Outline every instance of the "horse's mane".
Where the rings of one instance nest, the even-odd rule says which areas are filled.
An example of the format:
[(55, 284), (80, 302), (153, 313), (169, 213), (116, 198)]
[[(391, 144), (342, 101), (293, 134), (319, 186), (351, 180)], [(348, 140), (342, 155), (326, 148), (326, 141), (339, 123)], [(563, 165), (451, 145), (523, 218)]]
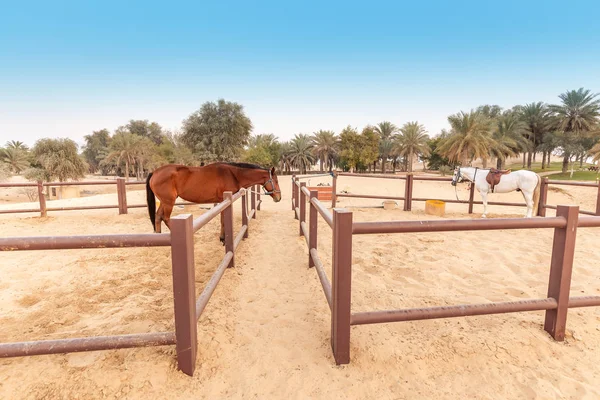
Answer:
[(252, 169), (269, 170), (256, 164), (247, 163), (229, 162), (223, 162), (222, 164), (230, 165), (235, 167), (248, 169)]

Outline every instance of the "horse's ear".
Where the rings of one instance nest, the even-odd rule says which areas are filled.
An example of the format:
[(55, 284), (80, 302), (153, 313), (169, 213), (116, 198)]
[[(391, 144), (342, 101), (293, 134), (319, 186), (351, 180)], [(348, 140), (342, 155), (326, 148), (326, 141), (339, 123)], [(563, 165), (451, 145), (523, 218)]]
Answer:
[(275, 167), (272, 167), (271, 170), (271, 174), (274, 175), (275, 173)]

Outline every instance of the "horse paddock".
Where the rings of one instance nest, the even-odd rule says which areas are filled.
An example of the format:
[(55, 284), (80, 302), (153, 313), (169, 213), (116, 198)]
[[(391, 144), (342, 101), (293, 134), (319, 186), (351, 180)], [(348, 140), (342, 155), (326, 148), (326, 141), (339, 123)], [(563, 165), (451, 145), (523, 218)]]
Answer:
[[(351, 364), (336, 367), (330, 348), (330, 313), (316, 273), (308, 269), (306, 244), (289, 209), (291, 178), (279, 177), (284, 200), (277, 204), (265, 196), (258, 219), (250, 226), (250, 237), (241, 245), (234, 270), (226, 272), (198, 325), (198, 359), (195, 377), (187, 376), (176, 370), (175, 350), (172, 346), (0, 359), (0, 398), (218, 398), (376, 398), (386, 399), (421, 398), (600, 398), (600, 308), (569, 309), (566, 341), (556, 343), (543, 329), (543, 311), (362, 326), (351, 329)], [(169, 248), (135, 248), (131, 249), (69, 250), (2, 253), (3, 278), (0, 284), (0, 342), (173, 330), (173, 303)], [(352, 307), (356, 311), (505, 301), (544, 297), (547, 290), (553, 231), (546, 229), (500, 231), (361, 235), (354, 237)], [(0, 216), (0, 236), (66, 235), (152, 232), (146, 210), (136, 209), (123, 216), (109, 210), (55, 213), (46, 218), (22, 216)], [(381, 209), (379, 199), (338, 198), (338, 207), (351, 207), (355, 221), (479, 218), (483, 207), (476, 205), (474, 215), (467, 215), (465, 204), (447, 204), (444, 218), (424, 214), (424, 203), (413, 204), (411, 212)], [(578, 231), (571, 291), (574, 296), (600, 295), (600, 248), (596, 245), (600, 228), (589, 228)], [(195, 235), (196, 287), (201, 290), (223, 255), (217, 218)], [(338, 191), (402, 196), (402, 183), (358, 178), (338, 179)], [(585, 188), (569, 187), (548, 193), (552, 204), (580, 204), (582, 209), (594, 209), (596, 193)], [(443, 182), (428, 182), (415, 186), (415, 197), (454, 198), (454, 188)], [(320, 222), (318, 250), (330, 280), (332, 248), (330, 227)], [(490, 205), (488, 217), (522, 217), (524, 209)], [(519, 193), (490, 195), (492, 201), (523, 201)], [(201, 214), (197, 205), (174, 211)], [(239, 207), (234, 208), (235, 227), (241, 226)], [(311, 179), (310, 187), (328, 181), (325, 177)], [(469, 196), (463, 186), (457, 190), (461, 200)]]

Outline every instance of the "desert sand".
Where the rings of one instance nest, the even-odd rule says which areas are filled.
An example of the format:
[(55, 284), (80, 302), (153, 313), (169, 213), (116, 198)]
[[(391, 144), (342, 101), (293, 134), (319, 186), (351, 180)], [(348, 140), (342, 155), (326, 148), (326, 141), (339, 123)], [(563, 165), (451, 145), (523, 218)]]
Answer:
[[(198, 362), (194, 378), (176, 371), (174, 346), (29, 357), (0, 360), (0, 399), (92, 399), (115, 398), (140, 399), (260, 398), (387, 399), (600, 399), (600, 308), (571, 309), (567, 324), (567, 340), (558, 344), (542, 328), (543, 312), (534, 312), (353, 327), (351, 335), (351, 365), (335, 366), (330, 348), (330, 314), (315, 271), (307, 269), (308, 254), (290, 206), (290, 177), (280, 177), (284, 200), (278, 204), (265, 197), (257, 219), (250, 222), (250, 236), (238, 248), (235, 268), (226, 272), (199, 323)], [(169, 248), (163, 248), (3, 252), (0, 287), (0, 342), (174, 330)], [(353, 311), (504, 301), (539, 298), (546, 295), (553, 232), (549, 230), (355, 236), (353, 244)], [(66, 235), (152, 232), (145, 208), (119, 216), (116, 209), (50, 213), (46, 219), (33, 214), (0, 215), (0, 236)], [(600, 295), (600, 229), (585, 228), (578, 234), (572, 288), (572, 295)], [(199, 293), (223, 256), (216, 220), (195, 234), (196, 280)], [(424, 214), (424, 203), (413, 203), (413, 211), (383, 210), (379, 199), (342, 199), (337, 206), (352, 209), (355, 221), (439, 219)], [(403, 194), (402, 181), (339, 177), (337, 189), (357, 193)], [(586, 211), (595, 209), (596, 190), (588, 188), (565, 187), (549, 191), (549, 204), (580, 204)], [(454, 187), (442, 182), (415, 182), (414, 197), (455, 198)], [(319, 227), (319, 253), (331, 278), (331, 230), (321, 219)], [(116, 204), (116, 193), (56, 201), (51, 205)], [(475, 206), (475, 214), (467, 215), (467, 205), (448, 204), (446, 218), (479, 218), (483, 206)], [(524, 215), (526, 209), (490, 206), (489, 218)], [(520, 193), (490, 195), (492, 201), (521, 201)], [(128, 204), (143, 204), (145, 195), (141, 190), (128, 193)], [(176, 213), (202, 214), (202, 205), (175, 209)], [(241, 224), (240, 203), (235, 205), (236, 232)], [(467, 200), (466, 185), (460, 186), (457, 196)], [(311, 186), (331, 179), (311, 178)], [(0, 206), (26, 208), (26, 204)]]

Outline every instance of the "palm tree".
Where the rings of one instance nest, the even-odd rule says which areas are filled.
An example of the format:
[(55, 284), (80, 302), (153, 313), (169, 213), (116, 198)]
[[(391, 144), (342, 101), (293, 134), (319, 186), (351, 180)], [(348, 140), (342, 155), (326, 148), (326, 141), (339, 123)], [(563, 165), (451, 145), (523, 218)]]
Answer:
[(412, 172), (413, 156), (416, 155), (423, 155), (429, 153), (429, 147), (427, 141), (429, 138), (423, 125), (421, 125), (417, 121), (404, 124), (400, 130), (400, 134), (397, 135), (396, 140), (398, 151), (400, 155), (405, 157), (408, 161), (408, 172)]
[(279, 164), (279, 169), (287, 173), (291, 172), (292, 165), (290, 156), (291, 152), (292, 146), (290, 142), (283, 142), (280, 149)]
[[(552, 121), (551, 120), (551, 115), (546, 105), (542, 102), (536, 102), (520, 107), (520, 116), (526, 127), (525, 135), (528, 139), (529, 144), (528, 149), (527, 167), (531, 169), (532, 156), (542, 142), (544, 135), (550, 131)], [(545, 168), (546, 154), (544, 151), (542, 164), (542, 168)]]
[(375, 131), (379, 134), (380, 138), (380, 153), (379, 155), (382, 161), (381, 171), (385, 173), (386, 162), (388, 158), (391, 154), (393, 148), (392, 137), (398, 130), (397, 126), (392, 123), (388, 121), (383, 121), (374, 127)]
[(29, 166), (29, 161), (28, 161), (26, 152), (19, 147), (8, 147), (8, 143), (7, 148), (0, 151), (0, 160), (4, 162), (8, 167), (10, 171), (18, 174), (20, 173)]
[(497, 157), (497, 168), (500, 169), (504, 167), (505, 160), (509, 157), (515, 156), (527, 149), (529, 143), (525, 135), (527, 134), (527, 125), (519, 118), (519, 114), (509, 111), (501, 115), (497, 120), (497, 125), (496, 129), (492, 135), (493, 141), (490, 151), (491, 155)]
[(600, 161), (600, 141), (597, 143), (590, 149), (588, 154), (593, 157), (593, 161), (595, 162)]
[(315, 159), (313, 155), (313, 144), (310, 136), (303, 134), (296, 134), (294, 138), (291, 141), (291, 147), (289, 153), (290, 162), (292, 166), (299, 169), (302, 174), (306, 173), (307, 169), (314, 163)]
[(314, 146), (313, 149), (314, 154), (319, 161), (320, 165), (320, 171), (323, 172), (323, 164), (331, 170), (332, 170), (333, 158), (337, 151), (337, 139), (334, 132), (330, 131), (319, 130), (319, 131), (314, 133), (312, 140)]
[(600, 115), (600, 99), (597, 99), (598, 94), (593, 94), (588, 90), (581, 88), (577, 90), (572, 90), (558, 96), (563, 104), (549, 106), (550, 111), (554, 113), (555, 119), (555, 127), (559, 130), (565, 133), (563, 146), (563, 160), (562, 171), (563, 173), (567, 171), (571, 153), (569, 144), (577, 137), (590, 131), (598, 122)]
[(11, 149), (20, 150), (26, 152), (29, 150), (28, 146), (24, 144), (24, 143), (20, 141), (10, 140), (11, 141), (7, 141), (6, 145), (5, 145), (7, 149)]
[(103, 161), (108, 162), (116, 160), (118, 167), (123, 161), (125, 164), (125, 177), (128, 181), (130, 170), (130, 166), (133, 166), (135, 162), (138, 149), (138, 144), (140, 143), (141, 137), (126, 131), (118, 131), (113, 137), (111, 143), (111, 151)]
[(493, 142), (491, 135), (492, 128), (491, 120), (481, 113), (476, 111), (471, 110), (469, 113), (461, 112), (447, 117), (451, 127), (451, 131), (447, 138), (443, 141), (439, 148), (440, 153), (452, 161), (460, 161), (462, 166), (466, 166), (470, 159), (477, 158), (488, 159)]

